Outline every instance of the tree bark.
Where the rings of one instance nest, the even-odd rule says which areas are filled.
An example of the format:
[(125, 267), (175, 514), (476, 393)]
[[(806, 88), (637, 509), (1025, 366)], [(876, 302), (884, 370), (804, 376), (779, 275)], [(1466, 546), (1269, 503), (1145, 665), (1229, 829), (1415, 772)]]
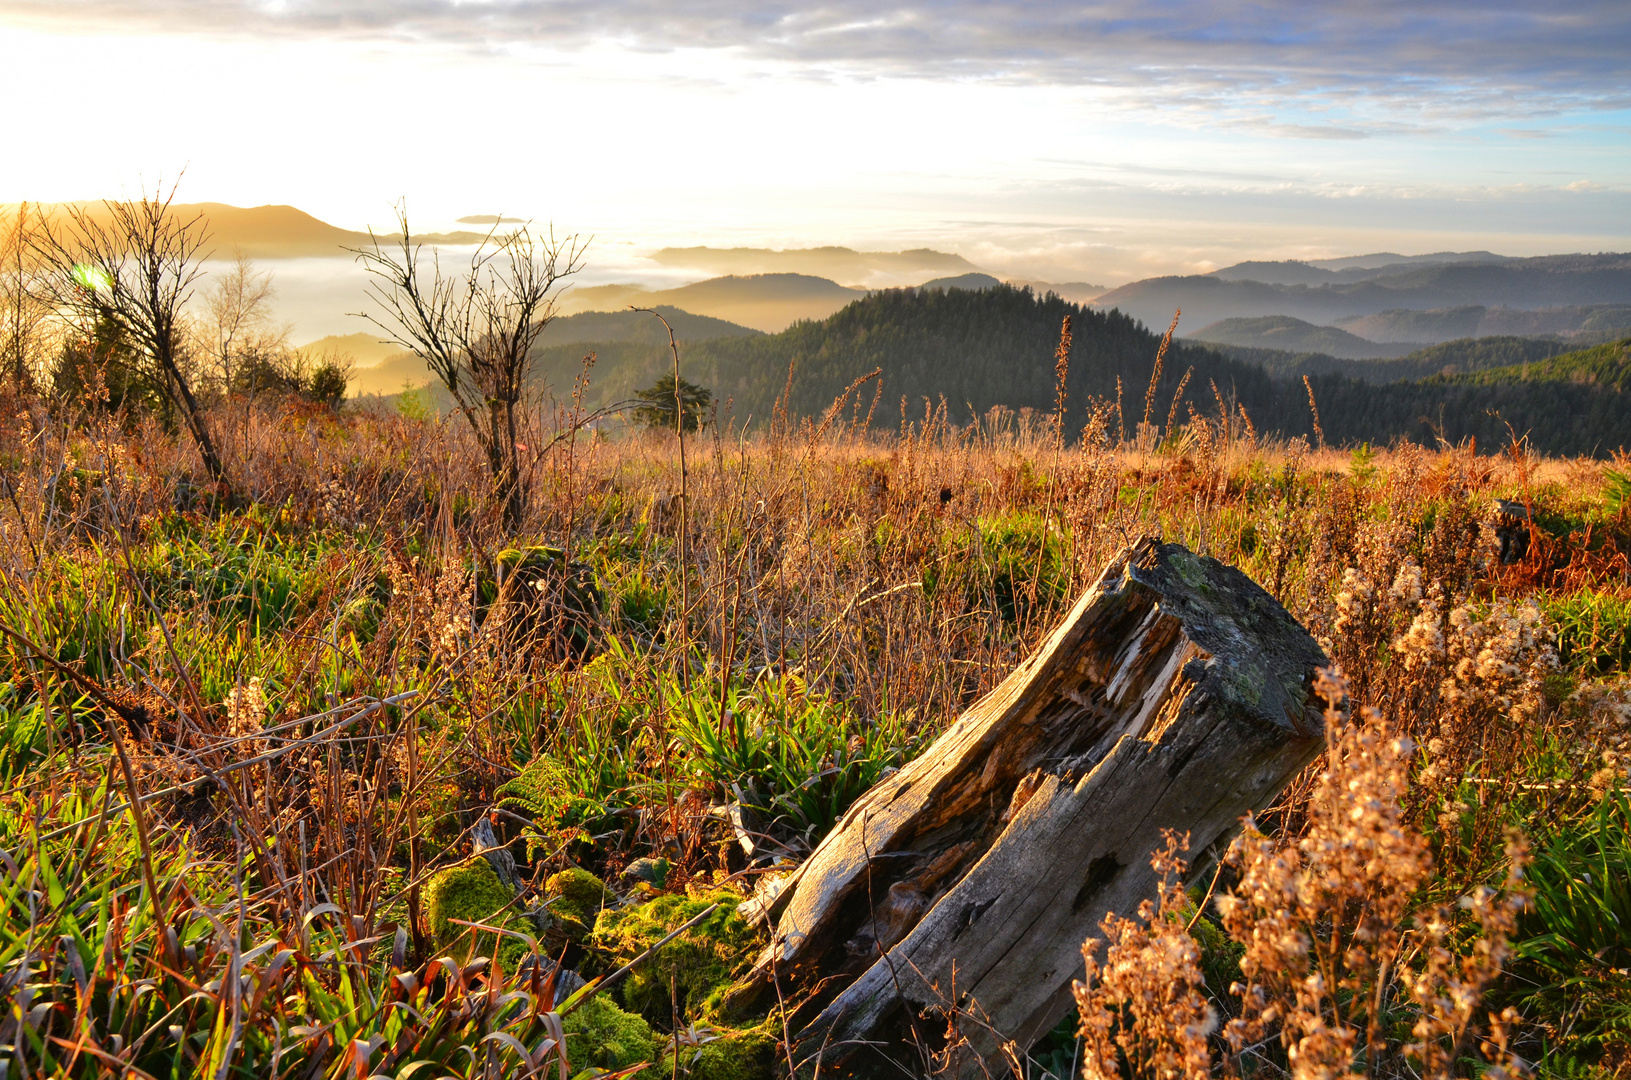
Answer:
[(1271, 596), (1237, 569), (1148, 538), (1120, 553), (1040, 649), (942, 735), (926, 753), (865, 795), (761, 912), (775, 934), (731, 1004), (746, 1009), (764, 1001), (770, 988), (794, 1001), (795, 1059), (824, 1076), (922, 1074), (926, 1053), (945, 1049), (946, 1017), (924, 1021), (926, 1009), (952, 1014), (962, 1039), (958, 1075), (1004, 1074), (1005, 1046), (1022, 1053), (1069, 1011), (1071, 982), (1083, 971), (1080, 949), (1108, 912), (1129, 915), (1157, 889), (1149, 858), (1168, 828), (1191, 834), (1192, 851), (1216, 850), (1248, 810), (1261, 808), (1323, 745), (1322, 705), (1311, 693), (1312, 676), (1327, 660), (1313, 639)]
[(231, 499), (231, 488), (223, 463), (215, 447), (203, 413), (172, 353), (168, 351), (159, 356), (160, 365), (173, 397), (178, 398), (189, 430), (193, 436), (207, 473), (220, 494)]

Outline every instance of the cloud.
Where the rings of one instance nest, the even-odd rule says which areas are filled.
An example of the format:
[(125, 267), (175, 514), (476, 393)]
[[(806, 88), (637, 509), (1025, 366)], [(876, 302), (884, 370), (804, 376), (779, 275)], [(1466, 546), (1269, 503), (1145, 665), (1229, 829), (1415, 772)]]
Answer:
[(818, 77), (891, 77), (1018, 81), (1132, 92), (1144, 103), (1208, 111), (1255, 106), (1279, 111), (1311, 102), (1345, 115), (1285, 118), (1264, 130), (1290, 138), (1360, 138), (1372, 131), (1363, 118), (1402, 111), (1471, 120), (1631, 106), (1623, 80), (1623, 58), (1631, 53), (1631, 6), (1617, 0), (1379, 0), (1208, 2), (1202, 0), (992, 3), (976, 0), (906, 3), (872, 0), (693, 0), (684, 4), (649, 0), (0, 0), (0, 20), (71, 27), (239, 35), (287, 35), (440, 45), (487, 51), (534, 48), (570, 50), (612, 44), (633, 51), (716, 50)]
[(1266, 125), (1266, 130), (1281, 137), (1292, 138), (1334, 140), (1358, 140), (1372, 137), (1373, 133), (1362, 129), (1329, 125), (1279, 123)]

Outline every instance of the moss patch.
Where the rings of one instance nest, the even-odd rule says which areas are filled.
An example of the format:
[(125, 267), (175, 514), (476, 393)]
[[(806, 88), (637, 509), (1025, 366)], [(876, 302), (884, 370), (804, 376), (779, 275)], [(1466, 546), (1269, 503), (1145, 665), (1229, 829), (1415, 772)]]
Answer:
[(548, 908), (557, 923), (572, 941), (581, 942), (586, 938), (600, 913), (615, 898), (603, 882), (593, 874), (578, 868), (570, 868), (552, 875), (545, 883), (546, 895), (551, 898)]
[(720, 908), (697, 926), (675, 939), (628, 976), (623, 987), (623, 998), (628, 1007), (648, 1015), (667, 1019), (673, 1012), (669, 985), (674, 985), (680, 1015), (687, 1020), (711, 1016), (734, 978), (751, 963), (755, 933), (736, 912), (743, 896), (727, 888), (664, 895), (636, 907), (605, 911), (599, 916), (592, 938), (594, 944), (610, 953), (618, 965), (629, 961), (716, 902)]
[(776, 1057), (776, 1039), (762, 1027), (737, 1031), (722, 1031), (720, 1037), (697, 1047), (681, 1047), (678, 1068), (674, 1068), (673, 1057), (665, 1057), (659, 1072), (687, 1077), (691, 1080), (773, 1080)]
[(485, 858), (478, 856), (466, 863), (440, 871), (430, 879), (425, 891), (426, 913), (430, 931), (439, 949), (449, 953), (462, 963), (476, 955), (492, 956), (507, 970), (513, 971), (529, 950), (523, 940), (507, 935), (476, 932), (452, 920), (480, 922), (524, 933), (530, 932), (513, 902), (514, 894), (499, 878)]
[(624, 1011), (604, 995), (596, 995), (563, 1019), (568, 1060), (573, 1071), (591, 1067), (614, 1070), (645, 1062), (655, 1062), (661, 1044), (644, 1018)]

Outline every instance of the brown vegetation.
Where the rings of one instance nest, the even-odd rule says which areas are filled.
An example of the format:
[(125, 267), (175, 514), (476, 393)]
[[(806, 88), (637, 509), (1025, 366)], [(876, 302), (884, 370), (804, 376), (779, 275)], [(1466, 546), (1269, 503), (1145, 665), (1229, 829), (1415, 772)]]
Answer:
[[(1517, 946), (1540, 932), (1513, 914), (1518, 827), (1543, 865), (1615, 798), (1628, 719), (1611, 619), (1565, 621), (1626, 601), (1626, 514), (1605, 464), (1405, 446), (1371, 455), (1257, 443), (1241, 417), (1194, 418), (1139, 450), (1107, 442), (1108, 410), (1062, 446), (1050, 418), (995, 413), (963, 428), (932, 410), (887, 438), (844, 423), (778, 423), (751, 437), (711, 428), (690, 442), (683, 496), (672, 433), (595, 432), (564, 411), (517, 410), (524, 503), (507, 525), (485, 451), (461, 421), (331, 411), (290, 397), (214, 405), (214, 446), (239, 503), (217, 501), (196, 453), (153, 417), (7, 397), (0, 544), (5, 677), (6, 989), (30, 994), (0, 1027), (20, 1072), (150, 1069), (396, 1073), (418, 1059), (461, 1074), (523, 1072), (560, 1053), (554, 976), (495, 947), (491, 963), (456, 964), (430, 928), (424, 890), (489, 826), (512, 854), (527, 894), (468, 933), (534, 934), (517, 921), (561, 869), (580, 865), (630, 895), (742, 897), (765, 872), (798, 860), (884, 770), (901, 764), (1030, 652), (1114, 552), (1149, 532), (1242, 567), (1323, 640), (1372, 718), (1358, 723), (1247, 832), (1231, 861), (1201, 865), (1181, 895), (1176, 847), (1160, 858), (1175, 877), (1141, 925), (1116, 924), (1082, 1006), (1097, 1070), (1169, 1076), (1225, 1057), (1252, 1074), (1453, 1073), (1482, 1039), (1533, 1060), (1567, 1043), (1589, 1067), (1612, 1069), (1622, 976), (1582, 960), (1571, 990), (1547, 967), (1565, 946)], [(704, 1007), (688, 1014), (649, 978), (642, 989), (666, 1076), (750, 1037)], [(1503, 566), (1494, 529), (1496, 497), (1530, 507), (1526, 554)], [(623, 962), (560, 922), (550, 951), (591, 973)], [(1151, 953), (1175, 981), (1154, 993), (1107, 973)], [(1016, 1049), (1017, 1066), (1040, 1078), (1042, 1046)], [(504, 583), (523, 566), (532, 600)], [(1495, 977), (1516, 961), (1526, 982)], [(128, 779), (111, 745), (129, 746)], [(139, 801), (144, 837), (124, 811)]]

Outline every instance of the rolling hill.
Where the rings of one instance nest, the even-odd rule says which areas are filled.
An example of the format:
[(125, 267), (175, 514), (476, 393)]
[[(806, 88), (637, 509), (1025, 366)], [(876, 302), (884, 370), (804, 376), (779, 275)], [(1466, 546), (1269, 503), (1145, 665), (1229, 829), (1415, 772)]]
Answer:
[(1631, 445), (1631, 338), (1531, 363), (1377, 386), (1333, 375), (1311, 379), (1328, 438), (1334, 443), (1385, 442), (1402, 436), (1431, 446), (1439, 438), (1455, 444), (1471, 438), (1487, 452), (1507, 444), (1514, 435), (1527, 438), (1532, 448), (1547, 454), (1603, 456)]
[(397, 344), (380, 340), (377, 332), (359, 332), (345, 335), (331, 335), (306, 343), (298, 348), (310, 355), (334, 355), (350, 357), (360, 370), (380, 364), (404, 351)]
[(1445, 341), (1464, 336), (1514, 335), (1519, 336), (1557, 335), (1577, 339), (1591, 337), (1606, 341), (1631, 328), (1631, 305), (1565, 306), (1526, 310), (1510, 307), (1468, 306), (1424, 311), (1394, 310), (1338, 319), (1336, 325), (1376, 342)]
[(667, 290), (649, 290), (633, 285), (615, 285), (575, 288), (563, 297), (562, 309), (575, 312), (602, 311), (636, 305), (642, 307), (669, 306), (695, 314), (714, 317), (766, 332), (777, 332), (800, 320), (825, 318), (859, 297), (865, 296), (868, 290), (848, 288), (827, 279), (803, 274), (776, 273), (725, 276)]
[(1563, 383), (1594, 388), (1615, 394), (1624, 394), (1631, 390), (1631, 337), (1535, 361), (1457, 375), (1447, 380), (1455, 385), (1476, 386), (1510, 385), (1531, 387), (1548, 383)]
[[(552, 386), (570, 388), (570, 379), (561, 383), (562, 373), (570, 371), (573, 379), (581, 368), (583, 357), (590, 352), (602, 353), (609, 362), (599, 369), (616, 368), (625, 356), (668, 356), (667, 332), (662, 323), (647, 313), (630, 311), (585, 313), (558, 317), (547, 326), (539, 342), (540, 355), (549, 358), (539, 364), (556, 376), (548, 380)], [(417, 356), (394, 345), (381, 345), (386, 355), (354, 371), (351, 384), (352, 394), (393, 394), (408, 386), (420, 386), (434, 378), (426, 365)], [(758, 330), (665, 306), (656, 308), (673, 327), (677, 341), (687, 343), (708, 339), (760, 335)], [(371, 335), (351, 335), (343, 339), (322, 339), (326, 341), (349, 341)]]
[(1374, 359), (1398, 356), (1411, 351), (1416, 345), (1402, 347), (1376, 343), (1337, 327), (1319, 326), (1288, 316), (1266, 316), (1258, 318), (1225, 319), (1207, 326), (1186, 337), (1197, 342), (1304, 353), (1319, 353), (1343, 359)]
[(1387, 383), (1532, 363), (1568, 352), (1577, 347), (1557, 338), (1501, 336), (1478, 338), (1466, 338), (1423, 347), (1403, 356), (1375, 359), (1343, 358), (1319, 352), (1300, 352), (1213, 343), (1212, 347), (1232, 359), (1260, 365), (1277, 379), (1300, 379), (1302, 375), (1336, 374), (1370, 383)]
[(923, 289), (950, 289), (977, 290), (993, 288), (1003, 283), (997, 279), (984, 273), (970, 273), (962, 275), (932, 279), (916, 287)]

